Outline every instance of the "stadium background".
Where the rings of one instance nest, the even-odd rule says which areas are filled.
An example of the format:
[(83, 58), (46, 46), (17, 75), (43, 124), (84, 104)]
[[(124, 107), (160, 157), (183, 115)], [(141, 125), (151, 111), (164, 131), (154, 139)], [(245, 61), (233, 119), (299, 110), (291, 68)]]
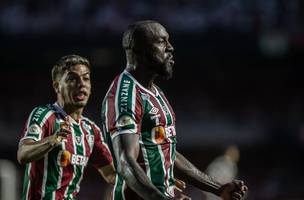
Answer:
[[(175, 48), (175, 68), (173, 80), (158, 83), (165, 92), (177, 115), (178, 150), (182, 152), (202, 170), (229, 145), (236, 144), (241, 152), (238, 177), (245, 179), (250, 189), (247, 200), (297, 200), (304, 199), (303, 181), (304, 109), (303, 81), (301, 71), (303, 63), (304, 37), (304, 3), (300, 0), (202, 0), (155, 0), (141, 1), (129, 0), (121, 1), (49, 0), (43, 1), (27, 0), (19, 1), (0, 0), (0, 43), (1, 67), (0, 90), (0, 159), (7, 159), (13, 163), (17, 171), (16, 198), (20, 198), (24, 166), (19, 165), (16, 160), (16, 152), (22, 129), (29, 113), (34, 106), (54, 102), (55, 98), (51, 85), (50, 69), (56, 60), (63, 55), (74, 53), (88, 57), (93, 66), (92, 73), (93, 94), (84, 113), (100, 125), (100, 107), (102, 99), (113, 77), (124, 68), (125, 59), (121, 44), (122, 33), (128, 24), (141, 19), (155, 19), (162, 23), (168, 30), (171, 42)], [(105, 191), (105, 184), (94, 169), (88, 168), (82, 183), (78, 200), (101, 199)], [(197, 194), (193, 199), (202, 199), (198, 191), (190, 187), (187, 192)], [(2, 182), (1, 187), (6, 184)]]

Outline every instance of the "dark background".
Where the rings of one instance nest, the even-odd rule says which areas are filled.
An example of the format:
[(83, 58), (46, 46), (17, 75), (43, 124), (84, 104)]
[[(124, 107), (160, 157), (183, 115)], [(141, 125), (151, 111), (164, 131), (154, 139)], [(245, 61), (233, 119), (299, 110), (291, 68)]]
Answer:
[[(18, 143), (26, 118), (35, 106), (55, 102), (55, 95), (51, 86), (50, 68), (62, 56), (68, 54), (77, 54), (87, 57), (93, 65), (92, 72), (93, 94), (84, 113), (100, 125), (100, 110), (101, 102), (114, 76), (124, 69), (125, 57), (121, 45), (122, 34), (127, 25), (137, 20), (152, 19), (159, 21), (166, 27), (175, 50), (175, 62), (174, 77), (168, 81), (158, 81), (159, 86), (164, 90), (176, 113), (177, 117), (178, 151), (182, 152), (202, 170), (229, 145), (234, 144), (238, 146), (241, 152), (238, 177), (246, 181), (250, 189), (247, 200), (294, 200), (304, 199), (303, 181), (304, 151), (303, 81), (301, 71), (304, 49), (304, 3), (300, 0), (192, 0), (161, 0), (137, 1), (133, 0), (119, 1), (52, 0), (40, 1), (29, 0), (19, 1), (1, 0), (0, 5), (0, 53), (1, 57), (0, 100), (0, 158), (12, 161), (16, 166), (18, 177), (17, 191), (19, 197), (24, 167), (17, 163), (16, 154)], [(89, 167), (83, 180), (79, 199), (102, 199), (106, 186), (95, 170)], [(193, 199), (202, 199), (197, 191)], [(192, 195), (194, 189), (190, 187), (187, 191)]]

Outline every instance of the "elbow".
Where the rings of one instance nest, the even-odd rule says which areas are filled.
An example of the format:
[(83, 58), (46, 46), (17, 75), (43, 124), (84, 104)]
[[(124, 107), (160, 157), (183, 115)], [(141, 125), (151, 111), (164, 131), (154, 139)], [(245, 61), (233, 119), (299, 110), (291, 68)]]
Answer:
[(17, 153), (17, 157), (18, 163), (23, 165), (28, 163), (29, 162), (24, 153), (21, 153), (23, 152), (19, 149)]

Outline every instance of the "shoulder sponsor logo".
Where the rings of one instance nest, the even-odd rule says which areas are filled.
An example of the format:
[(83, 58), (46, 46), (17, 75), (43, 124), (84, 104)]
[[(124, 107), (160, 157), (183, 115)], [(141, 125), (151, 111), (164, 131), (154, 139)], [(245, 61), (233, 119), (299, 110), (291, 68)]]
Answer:
[(37, 124), (33, 124), (31, 125), (30, 125), (28, 129), (28, 133), (32, 134), (36, 134), (37, 135), (41, 134), (42, 130), (40, 126)]
[(128, 94), (128, 92), (130, 85), (131, 82), (128, 80), (123, 80), (120, 96), (120, 112), (126, 112), (127, 110)]
[(39, 121), (40, 115), (47, 109), (45, 108), (39, 107), (37, 111), (35, 113), (33, 117), (33, 120), (37, 122)]

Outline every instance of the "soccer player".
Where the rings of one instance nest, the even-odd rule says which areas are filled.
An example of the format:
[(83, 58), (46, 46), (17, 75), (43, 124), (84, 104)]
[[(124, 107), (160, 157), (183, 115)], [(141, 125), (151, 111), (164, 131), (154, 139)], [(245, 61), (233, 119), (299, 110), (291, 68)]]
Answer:
[(27, 120), (22, 138), (20, 141), (17, 156), (19, 162), (26, 165), (22, 197), (23, 200), (36, 200), (40, 199), (49, 200), (76, 199), (76, 196), (80, 189), (79, 185), (83, 177), (83, 173), (87, 163), (91, 163), (109, 183), (114, 183), (115, 177), (115, 172), (112, 163), (112, 158), (100, 130), (95, 123), (82, 115), (83, 110), (87, 103), (91, 93), (90, 64), (87, 59), (77, 55), (69, 55), (61, 58), (52, 68), (52, 77), (54, 89), (57, 95), (57, 100), (54, 104), (50, 104), (34, 108)]
[(221, 197), (225, 200), (240, 200), (245, 193), (247, 189), (243, 181), (235, 181), (222, 185), (211, 180), (211, 178), (199, 170), (180, 153), (176, 151), (176, 140), (175, 117), (173, 110), (161, 89), (154, 82), (157, 77), (168, 79), (172, 77), (173, 67), (174, 63), (173, 58), (173, 48), (169, 41), (169, 36), (166, 30), (162, 25), (155, 21), (140, 21), (128, 27), (123, 36), (122, 43), (126, 53), (127, 64), (125, 70), (114, 79), (109, 89), (103, 102), (102, 111), (102, 116), (103, 126), (110, 149), (114, 158), (114, 162), (118, 175), (116, 178), (113, 194), (113, 200), (146, 199), (176, 199), (174, 192), (174, 179), (173, 170), (174, 166), (184, 174), (187, 182), (203, 190), (211, 192)]

